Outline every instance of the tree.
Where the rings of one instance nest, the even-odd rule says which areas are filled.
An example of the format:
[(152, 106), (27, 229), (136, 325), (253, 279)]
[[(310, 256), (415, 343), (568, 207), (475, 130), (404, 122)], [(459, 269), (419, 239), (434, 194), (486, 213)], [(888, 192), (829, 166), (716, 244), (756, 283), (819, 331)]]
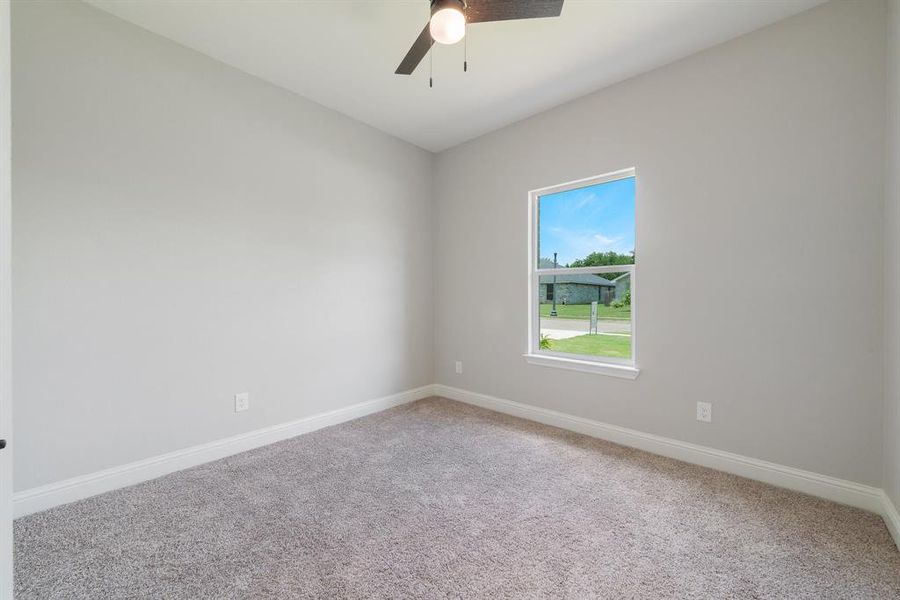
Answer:
[[(634, 264), (635, 260), (634, 250), (627, 254), (620, 254), (611, 250), (606, 252), (592, 252), (584, 258), (572, 261), (567, 267), (579, 267), (602, 266), (617, 265)], [(616, 273), (602, 273), (601, 276), (611, 281), (625, 272), (618, 272)]]
[(577, 267), (600, 266), (634, 264), (634, 253), (633, 251), (628, 254), (622, 254), (612, 251), (606, 252), (594, 252), (582, 259), (578, 259), (567, 265), (569, 267)]

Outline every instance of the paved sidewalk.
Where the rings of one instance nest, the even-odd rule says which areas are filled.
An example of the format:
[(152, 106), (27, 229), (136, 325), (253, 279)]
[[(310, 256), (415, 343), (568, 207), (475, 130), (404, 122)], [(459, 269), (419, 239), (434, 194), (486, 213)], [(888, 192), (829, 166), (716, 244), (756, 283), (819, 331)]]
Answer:
[[(565, 339), (590, 333), (590, 321), (578, 319), (540, 318), (540, 325), (541, 333), (547, 335), (552, 339)], [(598, 320), (597, 331), (602, 334), (610, 334), (631, 335), (631, 321), (617, 320)]]

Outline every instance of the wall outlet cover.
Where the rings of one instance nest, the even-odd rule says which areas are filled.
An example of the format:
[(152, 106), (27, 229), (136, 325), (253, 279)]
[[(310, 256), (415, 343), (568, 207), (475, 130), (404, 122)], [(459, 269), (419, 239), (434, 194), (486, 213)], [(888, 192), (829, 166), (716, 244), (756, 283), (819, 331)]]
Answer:
[(712, 419), (712, 407), (711, 403), (705, 402), (697, 402), (696, 407), (696, 417), (698, 421), (710, 423)]
[(245, 411), (249, 409), (249, 392), (244, 392), (235, 394), (234, 399), (234, 408), (235, 412)]
[(455, 370), (456, 374), (462, 374), (463, 370), (463, 368), (462, 361), (456, 361), (455, 364)]

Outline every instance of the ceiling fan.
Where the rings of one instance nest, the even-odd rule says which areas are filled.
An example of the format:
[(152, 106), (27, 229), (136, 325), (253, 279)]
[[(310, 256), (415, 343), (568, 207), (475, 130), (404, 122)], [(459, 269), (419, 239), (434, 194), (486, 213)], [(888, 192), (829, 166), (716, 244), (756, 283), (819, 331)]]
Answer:
[(468, 24), (508, 20), (551, 17), (559, 17), (564, 0), (431, 0), (431, 17), (396, 70), (395, 74), (411, 75), (435, 42), (442, 44), (454, 44), (464, 38)]

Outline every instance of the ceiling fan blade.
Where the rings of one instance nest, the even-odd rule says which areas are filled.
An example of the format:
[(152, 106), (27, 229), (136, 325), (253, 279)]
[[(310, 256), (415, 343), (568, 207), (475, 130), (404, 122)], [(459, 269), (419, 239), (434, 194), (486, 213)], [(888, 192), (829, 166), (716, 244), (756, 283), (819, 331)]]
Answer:
[(400, 74), (411, 75), (420, 62), (427, 54), (434, 42), (429, 31), (429, 25), (427, 22), (424, 28), (415, 41), (395, 72), (395, 74)]
[(466, 18), (468, 23), (474, 23), (534, 18), (556, 17), (560, 16), (564, 0), (467, 0)]

